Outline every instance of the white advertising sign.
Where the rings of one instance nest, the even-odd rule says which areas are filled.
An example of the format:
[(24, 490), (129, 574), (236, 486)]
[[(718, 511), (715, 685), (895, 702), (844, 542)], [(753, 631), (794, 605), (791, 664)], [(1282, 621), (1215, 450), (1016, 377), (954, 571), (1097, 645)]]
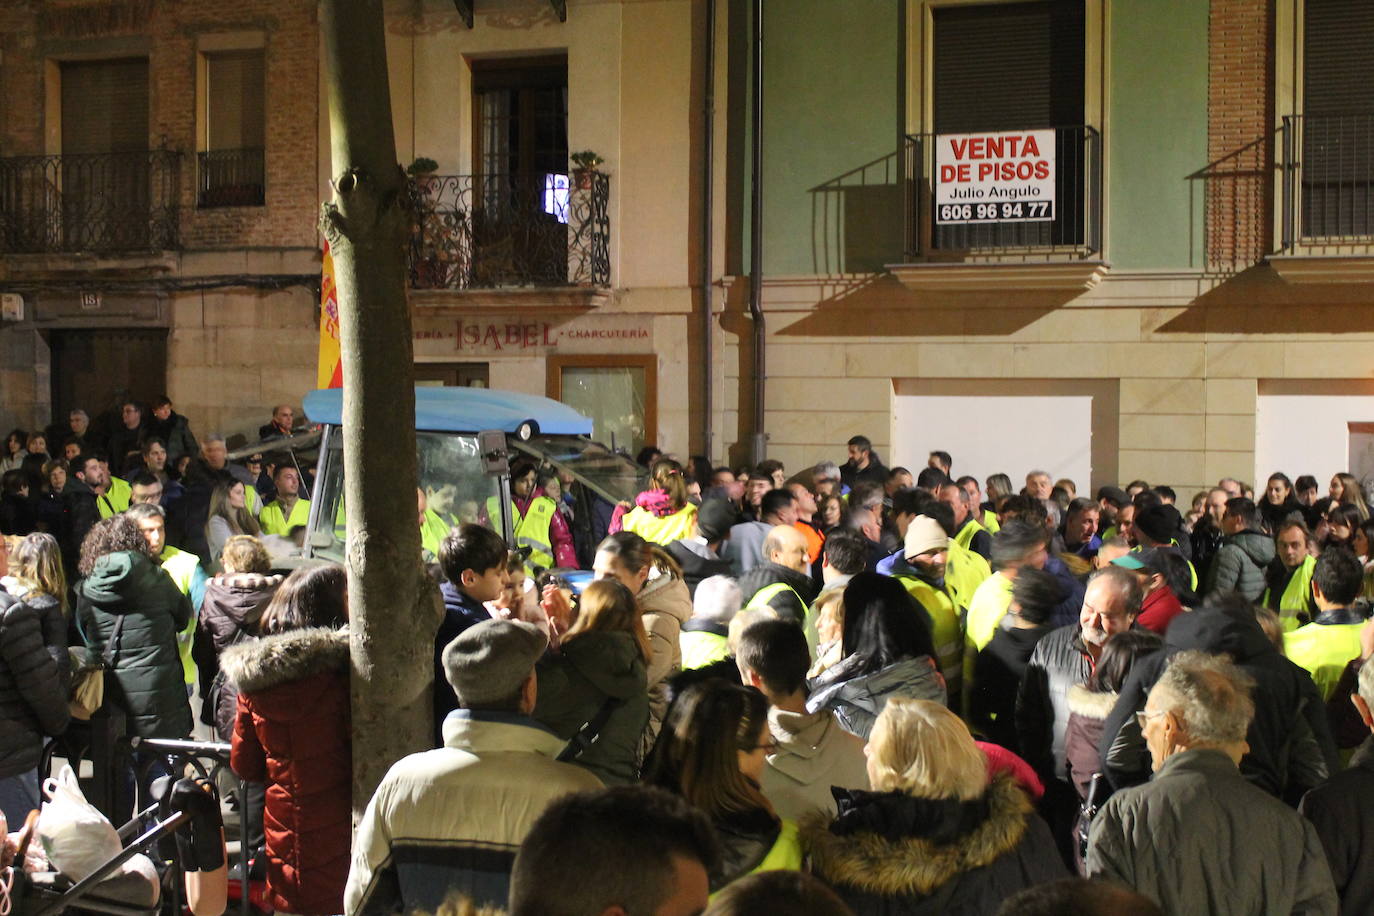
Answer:
[(1052, 221), (1055, 213), (1055, 130), (1032, 130), (982, 134), (944, 134), (936, 136), (935, 219), (937, 224)]

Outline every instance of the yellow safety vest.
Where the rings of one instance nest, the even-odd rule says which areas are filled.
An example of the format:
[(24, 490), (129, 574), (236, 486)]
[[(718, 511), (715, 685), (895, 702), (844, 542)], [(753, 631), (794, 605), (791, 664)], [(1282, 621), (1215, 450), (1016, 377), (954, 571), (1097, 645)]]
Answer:
[(689, 537), (694, 534), (697, 510), (695, 505), (689, 503), (673, 514), (663, 517), (658, 517), (641, 507), (636, 507), (624, 515), (621, 522), (622, 530), (637, 533), (647, 541), (665, 546), (676, 541)]
[(729, 657), (728, 637), (706, 631), (694, 631), (682, 630), (679, 637), (683, 670), (691, 670), (701, 668)]
[(945, 581), (947, 589), (956, 606), (961, 612), (967, 610), (971, 605), (978, 589), (992, 573), (989, 562), (980, 555), (952, 539), (948, 545)]
[(1000, 525), (996, 513), (991, 510), (983, 510), (980, 522), (984, 528), (991, 534), (996, 534), (1000, 529)]
[(780, 582), (765, 586), (757, 591), (745, 606), (744, 610), (766, 608), (772, 597), (784, 591), (791, 591), (796, 597), (804, 612), (804, 617), (802, 624), (813, 661), (819, 640), (816, 625), (815, 612), (795, 590), (785, 583)]
[(967, 641), (975, 653), (982, 650), (991, 640), (1011, 604), (1013, 581), (998, 573), (990, 577), (977, 591), (967, 613)]
[[(551, 523), (553, 516), (558, 510), (552, 499), (545, 496), (539, 496), (532, 500), (523, 518), (513, 500), (510, 506), (516, 547), (530, 547), (530, 552), (526, 564), (527, 575), (536, 575), (536, 568), (547, 570), (556, 566), (551, 543)], [(493, 528), (499, 530), (500, 522), (499, 503), (497, 497), (491, 497), (486, 502), (487, 514)]]
[(1289, 659), (1308, 671), (1322, 694), (1323, 700), (1329, 699), (1348, 663), (1361, 655), (1360, 634), (1363, 624), (1321, 624), (1313, 622), (1285, 634), (1284, 639), (1285, 653)]
[(932, 639), (941, 671), (945, 679), (950, 698), (958, 697), (961, 693), (964, 640), (959, 612), (946, 590), (940, 589), (914, 576), (897, 576), (898, 580), (927, 613), (930, 618)]
[(953, 540), (963, 548), (967, 550), (971, 550), (971, 540), (978, 532), (988, 530), (976, 520), (971, 520), (962, 527), (956, 535)]
[(105, 493), (97, 497), (97, 502), (99, 515), (102, 520), (124, 512), (129, 508), (131, 495), (131, 487), (123, 480), (112, 477)]
[(255, 487), (249, 485), (245, 485), (245, 505), (254, 516), (258, 516), (261, 514), (262, 506), (261, 498)]
[(434, 510), (426, 508), (420, 528), (422, 543), (422, 548), (437, 557), (440, 543), (449, 533), (452, 527)]
[[(170, 576), (181, 592), (189, 598), (199, 562), (197, 556), (168, 545), (164, 549), (160, 555), (161, 567)], [(197, 624), (197, 616), (194, 612), (186, 627), (177, 634), (178, 650), (182, 665), (185, 683), (194, 684), (197, 674), (197, 667), (192, 658), (193, 639)]]
[[(1279, 598), (1277, 610), (1284, 631), (1290, 631), (1299, 627), (1298, 614), (1303, 613), (1313, 617), (1312, 591), (1311, 584), (1316, 559), (1309, 554), (1293, 573)], [(1270, 590), (1266, 589), (1262, 601), (1263, 605), (1272, 608)]]
[(289, 518), (285, 517), (279, 500), (274, 500), (262, 507), (259, 517), (259, 522), (263, 533), (282, 536), (287, 536), (294, 527), (307, 525), (311, 501), (299, 497), (291, 510)]

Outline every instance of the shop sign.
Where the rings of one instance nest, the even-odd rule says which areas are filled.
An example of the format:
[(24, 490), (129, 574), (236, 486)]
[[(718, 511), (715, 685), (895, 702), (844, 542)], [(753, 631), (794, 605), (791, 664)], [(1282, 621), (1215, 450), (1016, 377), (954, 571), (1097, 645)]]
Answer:
[(649, 320), (636, 316), (602, 316), (574, 319), (562, 322), (521, 317), (481, 317), (419, 318), (415, 321), (413, 333), (415, 349), (420, 355), (477, 354), (485, 356), (518, 356), (560, 351), (583, 352), (643, 352), (651, 347), (652, 335)]
[(936, 176), (934, 203), (936, 224), (946, 224), (1051, 221), (1055, 215), (1055, 130), (1034, 130), (978, 134), (942, 134), (936, 136), (935, 168)]

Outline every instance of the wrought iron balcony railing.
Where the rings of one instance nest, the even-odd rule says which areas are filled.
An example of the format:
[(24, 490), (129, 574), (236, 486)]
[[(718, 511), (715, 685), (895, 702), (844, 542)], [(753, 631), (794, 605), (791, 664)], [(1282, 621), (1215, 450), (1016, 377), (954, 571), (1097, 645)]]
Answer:
[(906, 227), (906, 254), (908, 258), (931, 258), (959, 254), (1023, 256), (1028, 258), (1049, 257), (1091, 258), (1101, 252), (1102, 195), (1101, 134), (1090, 125), (1054, 128), (1054, 151), (1055, 157), (1053, 219), (1040, 221), (986, 219), (964, 222), (952, 222), (937, 218), (935, 203), (936, 181), (936, 134), (907, 135), (905, 143)]
[(416, 289), (468, 289), (557, 286), (609, 286), (609, 177), (600, 172), (566, 174), (548, 173), (479, 175), (425, 175), (412, 180), (414, 211), (409, 258), (410, 285)]
[(1284, 116), (1280, 130), (1279, 154), (1282, 179), (1281, 250), (1289, 252), (1299, 247), (1374, 244), (1374, 114)]
[(262, 206), (264, 202), (264, 183), (265, 179), (264, 150), (260, 148), (236, 149), (198, 152), (198, 186), (197, 205), (201, 208), (245, 206)]
[(179, 227), (177, 201), (180, 153), (164, 150), (0, 158), (0, 253), (110, 252), (178, 249)]

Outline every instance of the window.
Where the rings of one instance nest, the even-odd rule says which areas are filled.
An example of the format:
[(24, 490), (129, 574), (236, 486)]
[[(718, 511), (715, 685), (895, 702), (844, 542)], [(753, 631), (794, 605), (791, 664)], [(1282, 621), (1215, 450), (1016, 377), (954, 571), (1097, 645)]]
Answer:
[(477, 256), (473, 268), (476, 285), (497, 286), (526, 281), (566, 282), (568, 266), (569, 151), (567, 137), (567, 62), (564, 56), (518, 60), (473, 60), (474, 124), (473, 233)]
[(1342, 0), (1304, 0), (1303, 13), (1302, 110), (1301, 127), (1301, 235), (1305, 238), (1374, 236), (1374, 98), (1369, 88), (1374, 82), (1374, 6)]
[(645, 445), (657, 441), (656, 414), (657, 358), (652, 355), (639, 356), (599, 355), (557, 355), (548, 357), (547, 395), (594, 419), (593, 440), (633, 456)]
[(205, 55), (204, 129), (205, 149), (199, 156), (199, 185), (198, 202), (201, 207), (240, 206), (261, 206), (264, 202), (265, 93), (264, 56), (262, 49), (210, 53)]
[(148, 61), (145, 57), (113, 60), (61, 62), (60, 67), (61, 139), (61, 219), (64, 248), (72, 249), (140, 249), (149, 246), (153, 175), (149, 149)]
[(932, 9), (931, 121), (934, 134), (986, 134), (1007, 131), (1054, 128), (1055, 163), (1054, 216), (1053, 221), (933, 223), (931, 242), (933, 249), (970, 249), (1072, 247), (1089, 244), (1086, 207), (1092, 171), (1088, 158), (1096, 154), (1096, 134), (1085, 127), (1085, 12), (1083, 0), (1043, 0), (1036, 2), (941, 6)]

